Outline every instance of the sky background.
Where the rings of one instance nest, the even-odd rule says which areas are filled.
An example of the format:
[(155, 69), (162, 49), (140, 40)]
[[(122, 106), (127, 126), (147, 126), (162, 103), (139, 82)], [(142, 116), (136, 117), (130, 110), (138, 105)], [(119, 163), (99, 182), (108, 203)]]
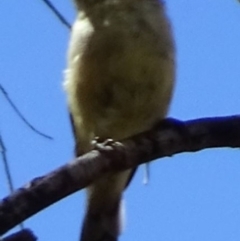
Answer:
[[(5, 143), (15, 187), (20, 187), (35, 177), (43, 175), (64, 164), (73, 158), (73, 142), (66, 104), (66, 97), (62, 88), (63, 72), (66, 65), (66, 52), (69, 36), (69, 30), (61, 24), (41, 0), (18, 1), (14, 0), (2, 0), (0, 4), (0, 68), (1, 74), (0, 83), (5, 89), (24, 115), (35, 127), (53, 137), (53, 142), (45, 139), (31, 131), (18, 117), (9, 105), (4, 96), (0, 92), (0, 131)], [(197, 153), (185, 153), (153, 162), (151, 166), (151, 177), (149, 185), (143, 186), (143, 168), (140, 167), (131, 185), (125, 193), (126, 213), (126, 228), (119, 241), (156, 241), (235, 241), (240, 239), (240, 153), (239, 149), (222, 148), (201, 151)], [(186, 120), (204, 117), (223, 116), (240, 114), (240, 4), (235, 0), (168, 0), (166, 2), (173, 27), (177, 49), (177, 84), (169, 115), (182, 120)], [(40, 240), (48, 241), (53, 240), (63, 241), (68, 240), (77, 240), (84, 208), (84, 192), (78, 192), (51, 206), (27, 220), (24, 225), (33, 230)], [(71, 1), (65, 0), (52, 1), (71, 24), (76, 16)], [(0, 198), (9, 194), (2, 162), (0, 162)]]

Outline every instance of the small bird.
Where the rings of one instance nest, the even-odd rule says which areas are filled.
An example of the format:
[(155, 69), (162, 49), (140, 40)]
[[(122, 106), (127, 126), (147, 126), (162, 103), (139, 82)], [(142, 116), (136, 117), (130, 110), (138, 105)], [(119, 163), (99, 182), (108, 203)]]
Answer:
[[(77, 17), (72, 29), (68, 53), (68, 64), (64, 83), (75, 136), (76, 150), (76, 155), (79, 156), (93, 149), (92, 141), (96, 138), (103, 140), (111, 139), (119, 141), (149, 129), (158, 121), (164, 119), (167, 113), (173, 91), (175, 75), (175, 47), (171, 27), (166, 12), (164, 2), (160, 0), (74, 0), (77, 11)], [(80, 241), (117, 241), (121, 230), (121, 201), (123, 192), (134, 173), (135, 169), (116, 173), (108, 173), (92, 183), (87, 189), (87, 203), (86, 212), (80, 237)]]

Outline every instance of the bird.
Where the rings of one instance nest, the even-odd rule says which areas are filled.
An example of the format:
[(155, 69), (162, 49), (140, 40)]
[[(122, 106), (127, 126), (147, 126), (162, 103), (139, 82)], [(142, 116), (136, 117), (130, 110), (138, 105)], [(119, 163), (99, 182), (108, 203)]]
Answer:
[[(155, 124), (166, 117), (172, 97), (175, 83), (175, 44), (171, 24), (166, 11), (164, 0), (74, 0), (77, 13), (76, 19), (72, 27), (67, 56), (67, 64), (64, 82), (69, 110), (74, 132), (76, 157), (91, 151), (94, 147), (92, 143), (95, 138), (103, 140), (111, 139), (117, 142), (150, 129)], [(122, 199), (123, 193), (135, 172), (136, 168), (124, 171), (108, 173), (99, 178), (87, 187), (86, 209), (79, 241), (117, 241), (122, 230)]]

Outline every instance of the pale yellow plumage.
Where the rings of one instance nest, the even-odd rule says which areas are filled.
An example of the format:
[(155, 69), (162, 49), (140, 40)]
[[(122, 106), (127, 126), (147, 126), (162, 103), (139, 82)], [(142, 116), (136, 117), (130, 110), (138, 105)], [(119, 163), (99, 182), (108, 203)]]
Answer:
[[(102, 139), (111, 138), (115, 140), (121, 140), (151, 128), (154, 123), (164, 118), (167, 112), (172, 93), (175, 72), (174, 55), (174, 47), (171, 30), (165, 14), (163, 3), (156, 0), (77, 0), (78, 15), (73, 27), (68, 56), (68, 67), (66, 73), (65, 85), (68, 96), (68, 102), (73, 121), (75, 132), (77, 155), (81, 154), (91, 150), (91, 141), (96, 136)], [(109, 174), (94, 183), (88, 190), (88, 207), (81, 241), (102, 241), (117, 240), (119, 229), (117, 221), (121, 195), (129, 178), (131, 170), (117, 174)]]

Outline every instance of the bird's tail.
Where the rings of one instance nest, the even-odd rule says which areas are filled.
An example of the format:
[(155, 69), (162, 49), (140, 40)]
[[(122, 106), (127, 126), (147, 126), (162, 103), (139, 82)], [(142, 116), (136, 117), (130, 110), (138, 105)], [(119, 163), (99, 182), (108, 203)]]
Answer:
[(87, 205), (87, 209), (84, 220), (81, 234), (80, 241), (117, 241), (120, 233), (122, 229), (122, 221), (123, 215), (122, 208), (122, 193), (128, 184), (132, 176), (133, 176), (134, 170), (129, 170), (119, 173), (109, 174), (99, 179), (91, 186), (87, 188), (88, 193)]
[(121, 197), (120, 197), (113, 202), (109, 202), (107, 206), (101, 210), (95, 210), (94, 207), (89, 206), (85, 215), (82, 230), (80, 241), (117, 241), (119, 234), (121, 230)]

